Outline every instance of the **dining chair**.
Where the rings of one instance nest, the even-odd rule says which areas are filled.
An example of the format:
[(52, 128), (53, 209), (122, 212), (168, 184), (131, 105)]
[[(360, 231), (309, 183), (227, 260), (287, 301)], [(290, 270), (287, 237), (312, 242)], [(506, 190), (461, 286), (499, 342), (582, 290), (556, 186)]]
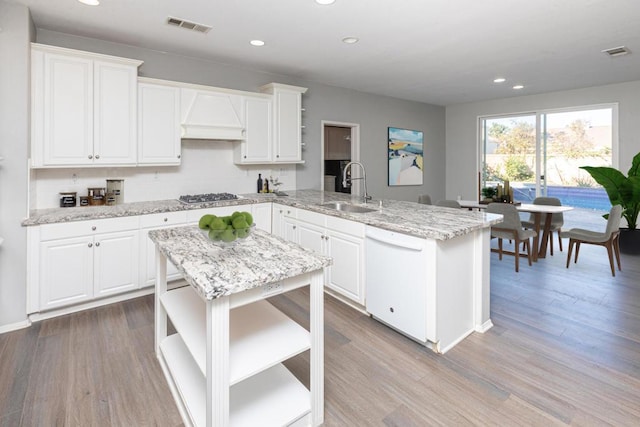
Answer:
[(431, 199), (431, 197), (427, 194), (423, 194), (418, 197), (418, 203), (423, 204), (431, 205), (432, 204)]
[[(502, 260), (502, 254), (515, 255), (515, 271), (519, 273), (519, 258), (526, 256), (530, 267), (532, 265), (531, 250), (531, 238), (538, 234), (533, 230), (523, 228), (518, 211), (514, 205), (506, 203), (490, 203), (486, 209), (486, 213), (503, 214), (503, 221), (491, 227), (491, 238), (498, 238), (498, 249), (491, 248), (491, 251), (499, 253), (499, 259)], [(514, 240), (514, 251), (503, 251), (503, 239)], [(520, 243), (522, 243), (526, 249), (526, 254), (520, 252)]]
[(456, 208), (460, 209), (461, 207), (460, 203), (458, 201), (454, 200), (438, 200), (435, 204), (435, 206), (446, 207), (452, 208)]
[[(562, 241), (560, 234), (564, 221), (563, 213), (553, 213), (552, 216), (550, 231), (549, 235), (550, 255), (553, 255), (553, 231), (557, 232), (559, 249), (563, 252)], [(533, 205), (562, 206), (560, 199), (553, 197), (536, 197), (533, 201)], [(529, 229), (535, 229), (535, 214), (531, 213), (529, 219), (522, 222), (523, 227)], [(545, 226), (541, 223), (541, 227)]]
[(561, 237), (569, 238), (569, 247), (566, 267), (569, 268), (570, 261), (574, 244), (576, 248), (574, 263), (577, 263), (579, 251), (581, 243), (604, 246), (607, 250), (612, 276), (616, 277), (613, 258), (614, 252), (619, 270), (621, 272), (621, 266), (619, 244), (619, 228), (622, 211), (621, 205), (615, 205), (610, 210), (605, 231), (601, 232), (578, 228), (573, 228), (560, 233)]

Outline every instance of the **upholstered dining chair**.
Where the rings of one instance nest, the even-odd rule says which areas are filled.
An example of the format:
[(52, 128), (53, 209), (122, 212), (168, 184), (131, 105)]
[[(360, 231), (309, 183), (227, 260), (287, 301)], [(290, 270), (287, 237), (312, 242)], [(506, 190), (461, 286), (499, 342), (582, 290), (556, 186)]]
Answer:
[(460, 209), (461, 207), (460, 203), (458, 201), (454, 200), (438, 200), (435, 204), (435, 206), (446, 207), (452, 208), (456, 208)]
[[(502, 258), (502, 254), (515, 255), (515, 271), (519, 273), (519, 258), (526, 255), (530, 266), (532, 265), (531, 252), (531, 238), (537, 235), (535, 230), (528, 229), (524, 229), (521, 222), (518, 211), (514, 205), (506, 203), (491, 203), (487, 206), (486, 213), (503, 214), (503, 221), (491, 227), (491, 238), (498, 238), (498, 249), (491, 249), (492, 252), (498, 252), (500, 261)], [(514, 240), (514, 251), (503, 251), (503, 239)], [(520, 252), (520, 243), (522, 243), (526, 249), (526, 254)]]
[(614, 252), (617, 263), (618, 270), (621, 271), (620, 253), (619, 246), (619, 228), (622, 211), (621, 205), (615, 205), (610, 210), (605, 231), (599, 232), (585, 229), (575, 228), (560, 232), (561, 237), (569, 238), (569, 246), (566, 267), (569, 268), (570, 261), (574, 244), (576, 248), (574, 263), (577, 263), (580, 246), (583, 243), (604, 246), (607, 250), (612, 276), (616, 277), (613, 258)]
[[(564, 218), (562, 213), (554, 213), (552, 216), (549, 238), (550, 250), (550, 254), (553, 255), (553, 231), (557, 232), (558, 238), (558, 243), (560, 251), (563, 251), (562, 240), (560, 235), (561, 229), (564, 223)], [(562, 206), (560, 199), (553, 197), (537, 197), (533, 200), (533, 204), (551, 206)], [(535, 229), (535, 214), (531, 213), (529, 219), (522, 222), (523, 227), (529, 229)], [(543, 216), (541, 227), (544, 226), (545, 219)]]
[(418, 196), (418, 203), (423, 204), (431, 205), (432, 203), (430, 195), (426, 194), (425, 194)]

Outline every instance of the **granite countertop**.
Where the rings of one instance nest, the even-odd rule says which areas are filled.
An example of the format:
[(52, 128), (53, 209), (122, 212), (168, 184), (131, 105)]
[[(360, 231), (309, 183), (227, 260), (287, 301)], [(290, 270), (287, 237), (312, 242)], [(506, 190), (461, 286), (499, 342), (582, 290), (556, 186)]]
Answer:
[(350, 220), (385, 229), (415, 236), (440, 240), (446, 240), (463, 235), (478, 229), (489, 227), (501, 220), (501, 216), (477, 211), (461, 210), (420, 204), (406, 201), (382, 200), (382, 208), (378, 199), (368, 202), (367, 206), (376, 210), (368, 213), (351, 213), (328, 208), (322, 204), (338, 201), (361, 205), (361, 198), (347, 194), (312, 190), (286, 191), (290, 196), (280, 197), (270, 194), (247, 194), (236, 200), (194, 204), (183, 204), (176, 200), (128, 203), (114, 206), (63, 208), (44, 209), (32, 211), (29, 218), (22, 223), (26, 226), (75, 221), (118, 217), (207, 208), (273, 202)]
[(160, 250), (178, 269), (189, 284), (206, 300), (210, 300), (229, 295), (317, 270), (331, 265), (331, 258), (320, 255), (261, 230), (253, 230), (250, 236), (235, 242), (230, 246), (226, 246), (222, 243), (211, 241), (195, 226), (176, 227), (150, 231), (149, 236)]

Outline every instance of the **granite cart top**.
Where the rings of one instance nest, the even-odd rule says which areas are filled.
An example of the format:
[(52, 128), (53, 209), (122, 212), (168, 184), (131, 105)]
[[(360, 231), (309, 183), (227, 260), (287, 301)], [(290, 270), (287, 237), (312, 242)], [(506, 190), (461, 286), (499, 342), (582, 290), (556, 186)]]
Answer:
[(331, 264), (331, 259), (313, 252), (261, 230), (254, 230), (247, 238), (238, 240), (230, 245), (211, 241), (196, 225), (168, 228), (150, 231), (149, 236), (160, 250), (178, 269), (189, 284), (207, 301), (264, 285), (318, 270)]
[(22, 222), (25, 226), (140, 215), (228, 206), (240, 206), (249, 204), (273, 202), (358, 222), (384, 229), (420, 237), (444, 240), (467, 234), (475, 230), (489, 227), (501, 220), (501, 216), (481, 212), (419, 204), (414, 202), (390, 200), (370, 200), (366, 206), (376, 210), (372, 212), (358, 213), (339, 211), (322, 205), (337, 201), (361, 205), (361, 198), (347, 194), (312, 190), (286, 191), (290, 196), (278, 197), (272, 194), (247, 194), (236, 200), (213, 202), (197, 204), (184, 204), (176, 200), (169, 200), (129, 203), (113, 206), (62, 208), (45, 209), (32, 211), (29, 218)]

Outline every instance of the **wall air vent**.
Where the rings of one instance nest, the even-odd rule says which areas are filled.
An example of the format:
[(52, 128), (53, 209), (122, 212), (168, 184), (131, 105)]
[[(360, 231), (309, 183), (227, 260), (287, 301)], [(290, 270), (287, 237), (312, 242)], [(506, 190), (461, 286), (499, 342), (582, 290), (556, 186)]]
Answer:
[(167, 24), (170, 25), (179, 27), (200, 32), (205, 34), (209, 32), (213, 27), (209, 26), (192, 22), (178, 18), (172, 17), (171, 16), (167, 18)]
[(616, 47), (608, 49), (603, 50), (602, 52), (608, 54), (609, 56), (614, 57), (626, 55), (631, 53), (631, 52), (627, 47), (623, 46), (618, 46), (620, 47)]

